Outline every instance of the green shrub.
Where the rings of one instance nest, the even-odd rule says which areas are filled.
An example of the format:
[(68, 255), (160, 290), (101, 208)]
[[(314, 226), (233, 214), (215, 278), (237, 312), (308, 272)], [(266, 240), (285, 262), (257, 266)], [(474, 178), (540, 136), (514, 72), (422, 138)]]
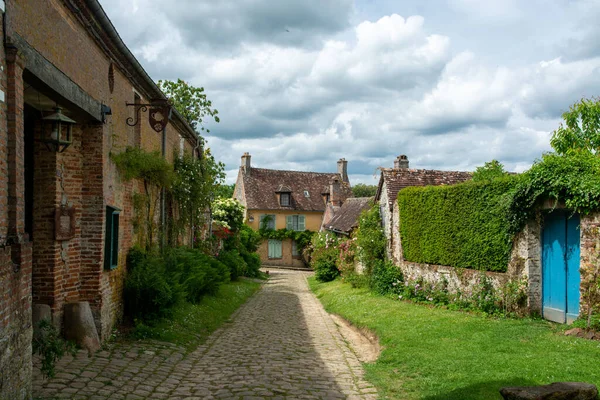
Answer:
[(221, 251), (218, 256), (217, 259), (228, 267), (230, 272), (231, 280), (237, 280), (241, 276), (245, 275), (247, 268), (247, 263), (237, 250), (228, 250), (226, 251)]
[(314, 270), (316, 279), (321, 282), (328, 282), (333, 280), (339, 275), (339, 271), (337, 267), (337, 263), (339, 256), (339, 251), (336, 246), (329, 246), (331, 247), (322, 248), (314, 251), (311, 263)]
[(130, 266), (129, 271), (124, 286), (124, 298), (125, 308), (127, 315), (144, 320), (149, 320), (158, 318), (169, 315), (176, 304), (183, 299), (185, 294), (181, 286), (178, 281), (179, 276), (173, 276), (167, 279), (166, 266), (164, 260), (159, 257), (146, 257), (138, 261), (134, 267)]
[(63, 339), (58, 331), (49, 321), (44, 319), (40, 321), (34, 332), (32, 344), (32, 353), (40, 355), (41, 366), (40, 368), (45, 377), (52, 378), (55, 376), (55, 365), (66, 353), (70, 353), (74, 357), (77, 349), (74, 343)]
[(262, 240), (260, 233), (254, 230), (246, 225), (243, 225), (240, 230), (239, 235), (240, 244), (243, 249), (250, 253), (255, 253), (258, 249)]
[(240, 253), (246, 263), (247, 267), (245, 274), (245, 276), (253, 278), (259, 277), (260, 275), (261, 260), (259, 255), (255, 252), (241, 251)]
[(471, 182), (450, 186), (410, 187), (399, 191), (398, 200), (400, 216), (400, 231), (404, 257), (407, 261), (502, 272), (506, 271), (512, 248), (513, 233), (504, 211), (505, 200), (515, 185), (518, 178), (513, 176), (481, 183)]
[(385, 258), (386, 240), (381, 223), (381, 219), (379, 207), (376, 203), (369, 209), (363, 212), (360, 217), (358, 228), (355, 233), (357, 249), (357, 254), (358, 258), (364, 266), (367, 274), (370, 275), (377, 261), (383, 261)]
[(373, 291), (379, 294), (399, 294), (401, 290), (403, 281), (403, 275), (400, 269), (390, 261), (384, 261), (378, 260), (373, 264), (373, 268), (371, 272), (370, 285)]

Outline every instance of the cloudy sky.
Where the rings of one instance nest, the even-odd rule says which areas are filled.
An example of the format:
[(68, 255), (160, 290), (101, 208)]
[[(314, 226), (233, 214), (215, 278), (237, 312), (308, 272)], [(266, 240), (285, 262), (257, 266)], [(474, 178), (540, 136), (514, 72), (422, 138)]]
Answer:
[(558, 127), (562, 112), (581, 97), (600, 96), (600, 0), (172, 0), (100, 0), (124, 40), (155, 80), (181, 78), (204, 88), (221, 116), (221, 124), (207, 124), (212, 133), (207, 138), (214, 154), (227, 165), (229, 183), (234, 181), (242, 152), (251, 152), (253, 167), (334, 172), (337, 158), (347, 158), (352, 183), (373, 183), (379, 166), (391, 167), (397, 154), (407, 154), (413, 167), (468, 171), (492, 159), (499, 159), (511, 172), (527, 169), (549, 146), (550, 133)]

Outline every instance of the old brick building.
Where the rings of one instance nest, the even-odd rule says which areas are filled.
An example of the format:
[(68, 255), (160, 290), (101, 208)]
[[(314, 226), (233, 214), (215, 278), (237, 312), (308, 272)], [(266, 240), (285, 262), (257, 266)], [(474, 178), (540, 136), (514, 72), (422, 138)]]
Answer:
[[(0, 57), (0, 271), (0, 399), (30, 398), (32, 318), (32, 304), (50, 305), (53, 323), (60, 328), (65, 304), (73, 302), (89, 302), (100, 339), (107, 337), (122, 313), (122, 289), (126, 251), (133, 242), (133, 195), (139, 188), (137, 183), (122, 181), (110, 156), (132, 146), (161, 151), (168, 158), (181, 151), (193, 152), (199, 144), (195, 131), (173, 110), (165, 129), (155, 128), (167, 114), (166, 110), (146, 109), (131, 104), (158, 104), (156, 100), (166, 99), (122, 41), (97, 0), (22, 0), (0, 1), (4, 30)], [(148, 110), (156, 117), (154, 129), (149, 125)], [(72, 126), (72, 138), (66, 136), (68, 124)], [(62, 131), (57, 129), (57, 118), (63, 125)]]

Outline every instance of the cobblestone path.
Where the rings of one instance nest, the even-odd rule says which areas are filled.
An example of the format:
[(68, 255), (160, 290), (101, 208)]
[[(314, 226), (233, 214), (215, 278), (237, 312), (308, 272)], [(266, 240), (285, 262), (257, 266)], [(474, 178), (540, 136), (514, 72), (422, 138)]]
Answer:
[(125, 345), (120, 344), (108, 351), (101, 351), (90, 357), (82, 350), (75, 358), (68, 356), (59, 361), (56, 378), (49, 381), (42, 379), (38, 369), (34, 370), (34, 393), (37, 398), (50, 399), (251, 399), (376, 399), (376, 390), (362, 378), (362, 369), (359, 361), (343, 340), (335, 324), (309, 289), (306, 280), (306, 273), (297, 271), (271, 270), (271, 278), (256, 295), (240, 308), (231, 321), (213, 334), (205, 344), (188, 354), (176, 346), (155, 342), (142, 342)]

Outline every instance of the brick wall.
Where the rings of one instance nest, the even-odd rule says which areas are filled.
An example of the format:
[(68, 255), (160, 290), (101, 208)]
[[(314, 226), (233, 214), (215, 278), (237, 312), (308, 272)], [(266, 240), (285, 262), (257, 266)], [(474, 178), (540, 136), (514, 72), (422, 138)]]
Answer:
[[(11, 48), (5, 52), (4, 46), (0, 46), (0, 89), (5, 95), (6, 102), (0, 102), (0, 372), (0, 399), (27, 399), (31, 397), (31, 342), (32, 338), (31, 311), (31, 276), (32, 256), (31, 245), (24, 230), (24, 149), (23, 126), (23, 61), (18, 52)], [(4, 44), (4, 37), (0, 32), (0, 38)]]

